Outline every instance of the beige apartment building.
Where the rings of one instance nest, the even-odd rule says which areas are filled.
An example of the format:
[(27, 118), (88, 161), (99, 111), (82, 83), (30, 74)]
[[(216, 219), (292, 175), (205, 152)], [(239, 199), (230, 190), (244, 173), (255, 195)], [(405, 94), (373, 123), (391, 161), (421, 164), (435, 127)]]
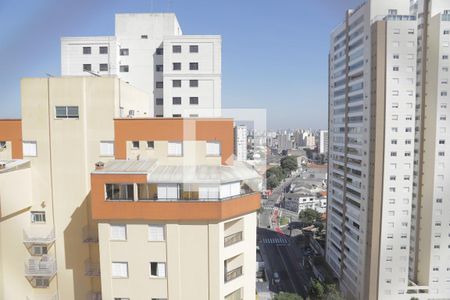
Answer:
[[(259, 207), (259, 176), (254, 170), (233, 159), (233, 120), (221, 118), (148, 118), (145, 109), (148, 103), (148, 95), (113, 76), (97, 77), (73, 77), (35, 78), (22, 79), (22, 120), (0, 120), (0, 299), (83, 299), (139, 300), (161, 299), (255, 299), (254, 273), (256, 269), (256, 212)], [(120, 118), (120, 110), (135, 110), (134, 118)]]

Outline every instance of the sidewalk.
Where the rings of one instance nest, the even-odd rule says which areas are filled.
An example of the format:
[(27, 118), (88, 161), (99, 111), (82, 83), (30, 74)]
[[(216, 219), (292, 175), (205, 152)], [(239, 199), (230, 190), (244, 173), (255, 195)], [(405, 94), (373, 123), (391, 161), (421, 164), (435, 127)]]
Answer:
[(272, 292), (270, 292), (269, 287), (267, 282), (256, 282), (257, 297), (255, 298), (258, 300), (271, 300), (272, 298)]

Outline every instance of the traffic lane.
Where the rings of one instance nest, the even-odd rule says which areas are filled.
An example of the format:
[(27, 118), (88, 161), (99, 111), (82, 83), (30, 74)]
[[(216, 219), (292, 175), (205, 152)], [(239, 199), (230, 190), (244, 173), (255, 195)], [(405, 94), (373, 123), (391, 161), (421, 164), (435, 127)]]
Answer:
[(291, 252), (291, 246), (287, 245), (286, 247), (279, 247), (280, 255), (286, 263), (285, 265), (287, 273), (288, 271), (289, 280), (294, 289), (289, 292), (294, 292), (300, 295), (305, 298), (308, 296), (307, 279), (306, 277), (302, 276), (302, 271), (300, 268), (299, 262), (297, 261), (295, 256)]

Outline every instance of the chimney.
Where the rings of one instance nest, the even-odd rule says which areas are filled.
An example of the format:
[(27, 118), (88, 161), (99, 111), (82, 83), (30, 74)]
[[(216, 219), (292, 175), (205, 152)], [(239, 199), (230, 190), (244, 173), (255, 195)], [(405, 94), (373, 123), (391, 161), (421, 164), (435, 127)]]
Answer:
[(95, 166), (95, 170), (100, 170), (104, 168), (104, 163), (100, 161), (96, 163)]

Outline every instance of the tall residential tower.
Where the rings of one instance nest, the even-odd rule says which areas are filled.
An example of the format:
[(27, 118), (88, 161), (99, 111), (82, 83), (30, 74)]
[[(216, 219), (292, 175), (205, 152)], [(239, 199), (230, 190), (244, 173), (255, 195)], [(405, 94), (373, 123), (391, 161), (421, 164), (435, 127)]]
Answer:
[(328, 224), (326, 259), (339, 278), (341, 286), (349, 299), (428, 299), (447, 298), (450, 293), (450, 213), (450, 187), (444, 183), (450, 178), (450, 160), (445, 147), (449, 140), (450, 128), (448, 118), (449, 93), (450, 17), (450, 2), (443, 0), (410, 1), (406, 0), (373, 0), (347, 12), (344, 22), (332, 31), (329, 61), (329, 132), (330, 136)]

